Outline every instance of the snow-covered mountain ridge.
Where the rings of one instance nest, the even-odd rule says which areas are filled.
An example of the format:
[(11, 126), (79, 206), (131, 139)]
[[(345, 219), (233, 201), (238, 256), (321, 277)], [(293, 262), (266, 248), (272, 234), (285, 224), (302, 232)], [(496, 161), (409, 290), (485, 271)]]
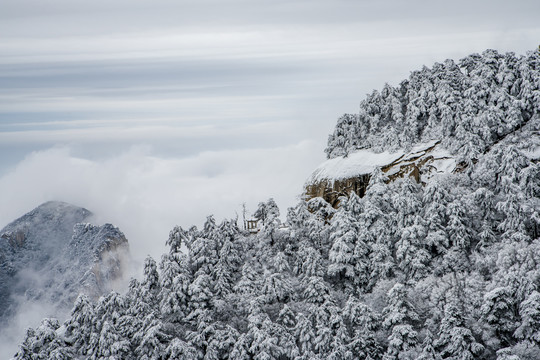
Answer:
[(46, 304), (55, 309), (54, 313), (59, 315), (70, 310), (76, 297), (82, 292), (94, 298), (109, 292), (114, 281), (120, 279), (128, 247), (127, 239), (119, 229), (109, 224), (97, 226), (86, 223), (92, 215), (89, 210), (61, 202), (50, 201), (41, 205), (9, 224), (0, 231), (0, 324), (6, 326), (12, 316), (28, 303)]
[[(493, 146), (525, 128), (531, 138), (520, 144), (520, 151), (534, 158), (540, 142), (535, 126), (538, 121), (539, 96), (538, 91), (539, 84), (536, 53), (517, 57), (514, 53), (500, 54), (493, 50), (487, 50), (481, 55), (473, 54), (456, 63), (450, 60), (412, 72), (410, 77), (395, 87), (385, 85), (381, 92), (375, 91), (361, 102), (359, 114), (346, 114), (339, 118), (335, 130), (329, 137), (326, 153), (329, 159), (318, 167), (306, 182), (306, 198), (322, 197), (335, 206), (339, 203), (338, 199), (354, 190), (359, 197), (364, 194), (369, 181), (369, 174), (379, 167), (391, 179), (411, 175), (419, 182), (425, 183), (433, 174), (464, 170), (468, 165), (491, 150)], [(531, 121), (535, 124), (526, 126)]]

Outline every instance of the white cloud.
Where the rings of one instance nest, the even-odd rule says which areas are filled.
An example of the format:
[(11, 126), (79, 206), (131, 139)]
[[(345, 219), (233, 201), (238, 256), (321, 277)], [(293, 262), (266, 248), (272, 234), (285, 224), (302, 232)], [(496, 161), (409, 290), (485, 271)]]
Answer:
[(24, 160), (11, 172), (0, 178), (0, 197), (6, 206), (0, 208), (0, 227), (43, 202), (50, 200), (61, 200), (85, 207), (97, 214), (97, 223), (111, 222), (124, 231), (130, 242), (133, 254), (140, 259), (149, 254), (158, 258), (164, 250), (169, 230), (176, 224), (187, 227), (191, 224), (201, 225), (208, 214), (214, 214), (218, 221), (236, 216), (235, 212), (240, 212), (242, 202), (246, 202), (249, 209), (253, 212), (258, 202), (274, 196), (283, 213), (297, 201), (297, 196), (301, 194), (304, 181), (323, 156), (321, 147), (311, 142), (302, 142), (295, 145), (277, 148), (212, 152), (204, 152), (192, 158), (171, 159), (155, 157), (148, 147), (133, 147), (128, 151), (115, 157), (99, 161), (94, 161), (73, 156), (68, 147), (56, 148), (33, 153)]

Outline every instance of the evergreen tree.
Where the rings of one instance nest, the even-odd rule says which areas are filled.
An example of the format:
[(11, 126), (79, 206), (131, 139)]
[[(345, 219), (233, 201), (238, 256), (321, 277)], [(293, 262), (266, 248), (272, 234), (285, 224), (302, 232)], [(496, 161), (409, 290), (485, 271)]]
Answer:
[(298, 313), (296, 320), (296, 326), (294, 332), (301, 355), (302, 354), (308, 355), (313, 354), (315, 341), (315, 334), (312, 323), (304, 314)]
[(473, 335), (471, 330), (466, 325), (462, 313), (457, 305), (455, 300), (448, 302), (445, 308), (444, 316), (441, 322), (439, 333), (439, 337), (435, 342), (435, 347), (444, 359), (468, 360), (476, 359), (483, 352), (484, 348), (481, 344), (477, 342)]
[(332, 302), (333, 300), (330, 293), (330, 289), (327, 282), (325, 282), (323, 278), (317, 276), (313, 276), (307, 279), (307, 283), (303, 293), (303, 297), (307, 303), (312, 304), (322, 304), (326, 302)]
[(317, 276), (322, 277), (325, 273), (325, 264), (323, 259), (319, 251), (313, 247), (304, 243), (298, 250), (294, 268), (296, 273), (302, 276), (308, 277), (313, 276)]
[(248, 334), (241, 334), (238, 339), (234, 345), (229, 357), (230, 359), (239, 360), (247, 360), (253, 358), (250, 352), (251, 336)]
[(178, 338), (174, 338), (169, 344), (165, 350), (164, 355), (164, 359), (171, 360), (190, 360), (196, 358), (196, 351), (188, 344), (184, 341)]
[(266, 203), (261, 202), (253, 216), (262, 223), (262, 227), (260, 233), (263, 239), (267, 239), (270, 240), (270, 244), (272, 247), (275, 243), (277, 235), (277, 230), (281, 223), (279, 216), (280, 214), (278, 206), (271, 197)]
[(249, 295), (254, 295), (259, 289), (260, 284), (261, 280), (260, 281), (260, 276), (254, 268), (250, 263), (246, 262), (242, 268), (242, 274), (240, 279), (234, 288), (237, 293), (244, 296)]
[(91, 359), (109, 358), (120, 359), (127, 357), (130, 352), (130, 341), (122, 336), (113, 324), (106, 320), (101, 328), (98, 342), (92, 353)]
[(186, 231), (179, 226), (175, 226), (169, 233), (169, 237), (166, 243), (170, 248), (170, 253), (173, 254), (180, 252), (183, 244), (188, 244), (189, 242), (188, 238), (189, 238), (187, 231)]
[(156, 262), (152, 258), (148, 256), (145, 260), (144, 265), (144, 276), (142, 284), (142, 296), (144, 301), (153, 309), (157, 307), (159, 303), (160, 283), (159, 275), (157, 270), (157, 266)]
[(95, 321), (94, 307), (86, 295), (81, 294), (78, 297), (71, 312), (71, 317), (66, 322), (66, 336), (71, 339), (71, 342), (75, 348), (79, 349), (80, 353), (85, 354), (88, 348), (88, 343), (89, 343)]
[(341, 314), (337, 313), (331, 317), (330, 321), (331, 327), (333, 330), (332, 342), (330, 346), (331, 349), (326, 358), (336, 360), (345, 359), (353, 359), (353, 354), (349, 348), (350, 339), (347, 327), (344, 322)]
[(20, 346), (19, 350), (14, 357), (15, 360), (24, 360), (31, 359), (42, 360), (53, 358), (64, 358), (71, 359), (73, 355), (72, 351), (62, 340), (58, 338), (56, 331), (61, 327), (57, 319), (49, 318), (44, 318), (36, 329), (27, 329), (25, 338)]
[(407, 290), (403, 284), (397, 283), (390, 290), (387, 296), (388, 300), (387, 305), (383, 310), (383, 326), (391, 332), (388, 338), (388, 346), (384, 358), (386, 360), (397, 359), (400, 353), (408, 350), (414, 347), (417, 343), (418, 333), (413, 329), (413, 324), (419, 320), (418, 315), (408, 299)]
[(513, 334), (517, 326), (517, 315), (516, 300), (511, 288), (505, 287), (498, 287), (484, 294), (484, 302), (481, 309), (482, 315), (485, 320), (493, 329), (497, 338), (500, 342), (502, 347), (514, 345)]
[(417, 359), (418, 360), (442, 360), (442, 358), (439, 354), (439, 353), (435, 351), (433, 344), (433, 336), (429, 330), (428, 330), (426, 334), (425, 338), (421, 346), (422, 350), (422, 351)]
[(214, 269), (215, 289), (217, 296), (223, 296), (232, 292), (234, 284), (238, 276), (237, 272), (241, 262), (240, 256), (237, 249), (229, 239), (226, 238), (219, 252), (219, 259)]
[(279, 323), (287, 329), (291, 329), (295, 327), (296, 323), (296, 316), (295, 314), (287, 304), (285, 304), (281, 310), (280, 309), (278, 320), (279, 318)]
[(162, 271), (161, 276), (161, 293), (160, 312), (162, 316), (172, 322), (179, 322), (187, 315), (189, 294), (189, 287), (191, 280), (186, 266), (179, 265), (188, 261), (183, 254), (172, 254), (164, 255), (161, 264)]
[(163, 328), (163, 324), (157, 319), (150, 315), (145, 318), (142, 331), (135, 335), (135, 340), (138, 346), (136, 347), (135, 352), (138, 359), (145, 360), (149, 360), (160, 359), (167, 346), (168, 341), (170, 340), (170, 336), (166, 334)]
[(527, 340), (540, 346), (540, 293), (537, 291), (533, 291), (520, 305), (519, 312), (521, 319), (521, 324), (515, 329), (514, 336), (518, 338), (518, 339)]
[(343, 310), (344, 316), (349, 323), (350, 328), (353, 330), (353, 335), (349, 347), (352, 355), (358, 358), (366, 358), (370, 357), (374, 359), (378, 358), (382, 355), (380, 345), (376, 339), (376, 331), (380, 329), (381, 323), (379, 316), (372, 311), (369, 306), (361, 302), (353, 296), (350, 296)]
[[(396, 257), (399, 262), (400, 269), (404, 272), (406, 280), (413, 279), (418, 279), (425, 275), (430, 258), (428, 251), (424, 248), (425, 240), (425, 227), (418, 223), (403, 229), (400, 239), (396, 244)], [(417, 222), (422, 221), (418, 218)]]
[(196, 313), (198, 310), (209, 309), (211, 306), (214, 295), (212, 281), (209, 275), (203, 274), (198, 275), (189, 286), (189, 304), (191, 311)]
[(261, 292), (264, 298), (267, 303), (282, 302), (286, 302), (291, 296), (293, 292), (292, 285), (287, 277), (280, 273), (271, 273), (267, 271), (264, 276), (262, 285)]
[(252, 341), (249, 350), (253, 355), (253, 358), (263, 360), (277, 359), (286, 351), (279, 345), (279, 338), (276, 336), (275, 329), (272, 322), (264, 312), (262, 312), (259, 306), (252, 306), (248, 319), (249, 323), (248, 327), (249, 329), (249, 333), (253, 340)]
[[(353, 216), (358, 210), (358, 196), (353, 193), (348, 200), (344, 199), (342, 207), (337, 212), (332, 219), (332, 233), (330, 240), (332, 244), (329, 254), (328, 274), (339, 279), (347, 279), (353, 283), (357, 278), (356, 268), (358, 257), (362, 255), (362, 260), (367, 256), (366, 245), (362, 244), (358, 244), (359, 240), (358, 231), (358, 224)], [(354, 253), (357, 248), (357, 254)]]

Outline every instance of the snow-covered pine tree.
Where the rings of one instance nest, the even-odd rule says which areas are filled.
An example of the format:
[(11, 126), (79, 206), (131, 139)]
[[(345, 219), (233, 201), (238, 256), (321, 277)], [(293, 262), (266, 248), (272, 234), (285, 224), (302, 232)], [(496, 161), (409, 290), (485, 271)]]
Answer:
[(398, 359), (401, 352), (405, 352), (415, 347), (418, 342), (418, 334), (414, 327), (415, 323), (420, 319), (413, 306), (408, 299), (407, 289), (402, 283), (396, 283), (390, 290), (387, 295), (387, 305), (383, 310), (383, 326), (390, 331), (387, 348), (383, 358), (384, 360)]
[(454, 298), (446, 305), (443, 319), (441, 321), (438, 339), (435, 342), (435, 347), (440, 353), (443, 359), (470, 360), (476, 359), (481, 355), (484, 350), (484, 346), (477, 342), (471, 330), (467, 326), (463, 314)]

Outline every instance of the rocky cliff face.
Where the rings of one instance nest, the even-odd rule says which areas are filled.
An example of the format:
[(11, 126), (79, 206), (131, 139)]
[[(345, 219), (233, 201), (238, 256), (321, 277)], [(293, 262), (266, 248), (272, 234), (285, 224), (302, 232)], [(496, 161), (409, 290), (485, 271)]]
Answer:
[(318, 167), (307, 181), (305, 187), (305, 196), (307, 200), (320, 196), (334, 207), (338, 206), (340, 197), (349, 195), (353, 192), (363, 198), (369, 183), (371, 173), (378, 168), (387, 176), (390, 181), (407, 176), (413, 177), (418, 183), (426, 183), (434, 174), (449, 173), (455, 171), (460, 168), (456, 165), (455, 157), (442, 148), (439, 141), (431, 142), (418, 145), (408, 152), (403, 151), (376, 153), (369, 150), (360, 150), (344, 156), (340, 156), (326, 161)]
[(93, 214), (86, 209), (60, 202), (47, 202), (9, 224), (0, 231), (0, 324), (9, 320), (21, 304), (29, 302), (36, 302), (49, 304), (59, 312), (69, 310), (78, 294), (83, 292), (95, 298), (109, 291), (113, 282), (121, 277), (123, 264), (127, 255), (128, 243), (123, 233), (117, 228), (109, 224), (98, 226), (85, 223)]

